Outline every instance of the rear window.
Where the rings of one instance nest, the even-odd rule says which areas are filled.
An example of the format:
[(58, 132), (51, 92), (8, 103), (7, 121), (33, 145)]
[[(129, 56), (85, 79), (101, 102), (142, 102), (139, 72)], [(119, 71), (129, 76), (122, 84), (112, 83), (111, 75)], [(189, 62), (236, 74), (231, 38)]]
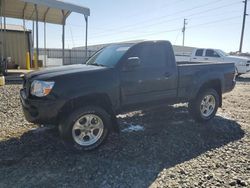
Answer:
[(195, 56), (202, 56), (203, 55), (203, 51), (205, 50), (201, 49), (198, 49), (195, 54)]

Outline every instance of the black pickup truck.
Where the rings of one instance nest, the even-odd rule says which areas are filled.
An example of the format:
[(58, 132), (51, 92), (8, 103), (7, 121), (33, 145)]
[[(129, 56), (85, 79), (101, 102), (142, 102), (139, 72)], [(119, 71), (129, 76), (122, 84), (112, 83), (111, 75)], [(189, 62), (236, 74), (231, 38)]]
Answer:
[(122, 112), (149, 107), (153, 105), (166, 104), (172, 104), (182, 102), (189, 102), (189, 110), (194, 119), (200, 122), (205, 122), (214, 117), (218, 109), (222, 104), (222, 94), (231, 91), (235, 85), (235, 67), (233, 63), (182, 64), (176, 65), (175, 58), (171, 43), (167, 41), (148, 41), (139, 43), (126, 43), (111, 45), (99, 51), (88, 60), (86, 64), (82, 64), (42, 70), (25, 75), (23, 87), (20, 92), (21, 100), (25, 116), (28, 121), (39, 124), (51, 124), (58, 125), (61, 136), (68, 143), (74, 147), (83, 150), (90, 150), (99, 146), (107, 136), (110, 131), (117, 130), (116, 115)]

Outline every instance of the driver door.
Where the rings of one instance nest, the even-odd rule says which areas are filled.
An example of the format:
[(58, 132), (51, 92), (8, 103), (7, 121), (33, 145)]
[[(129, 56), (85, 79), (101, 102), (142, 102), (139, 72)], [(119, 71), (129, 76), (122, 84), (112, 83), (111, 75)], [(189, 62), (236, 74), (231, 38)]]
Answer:
[(171, 51), (168, 50), (166, 44), (157, 44), (153, 43), (142, 43), (135, 46), (129, 52), (124, 59), (126, 60), (131, 57), (138, 57), (140, 60), (140, 65), (137, 66), (130, 69), (123, 69), (121, 73), (121, 86), (122, 102), (122, 106), (132, 105), (139, 104), (147, 103), (151, 101), (156, 101), (169, 99), (176, 96), (177, 92), (177, 72), (176, 67), (168, 66), (168, 55)]

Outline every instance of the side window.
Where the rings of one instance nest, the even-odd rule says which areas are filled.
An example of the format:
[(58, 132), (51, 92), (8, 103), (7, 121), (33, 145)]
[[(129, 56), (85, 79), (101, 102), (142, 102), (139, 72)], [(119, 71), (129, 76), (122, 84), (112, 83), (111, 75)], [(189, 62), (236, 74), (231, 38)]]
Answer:
[(143, 53), (144, 65), (144, 66), (149, 67), (165, 67), (167, 63), (167, 58), (168, 52), (166, 48), (166, 45), (162, 44), (157, 44), (157, 43), (155, 44), (149, 44), (147, 48), (145, 49), (145, 53)]
[(195, 55), (196, 56), (202, 56), (203, 55), (203, 51), (205, 50), (201, 49), (197, 49)]
[(206, 53), (205, 56), (208, 57), (220, 57), (216, 51), (208, 49), (207, 51), (206, 49)]
[(133, 47), (129, 53), (128, 53), (126, 58), (133, 57), (139, 57), (141, 61), (141, 66), (144, 67), (162, 67), (166, 66), (167, 62), (167, 50), (165, 46), (164, 48), (164, 45), (155, 44), (151, 43), (143, 43)]

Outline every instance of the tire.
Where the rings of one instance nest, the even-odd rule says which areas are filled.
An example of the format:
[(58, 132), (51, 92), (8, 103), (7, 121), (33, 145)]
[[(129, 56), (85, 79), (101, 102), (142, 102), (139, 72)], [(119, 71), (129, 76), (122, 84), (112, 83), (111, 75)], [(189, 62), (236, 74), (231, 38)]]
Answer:
[(236, 76), (236, 78), (238, 78), (243, 74), (239, 74), (239, 72)]
[(107, 137), (110, 129), (111, 119), (109, 115), (106, 111), (99, 107), (95, 106), (86, 106), (88, 107), (78, 109), (72, 113), (59, 124), (59, 131), (64, 143), (72, 149), (79, 151), (87, 151), (95, 149), (103, 143)]
[(198, 122), (207, 122), (213, 118), (214, 118), (219, 106), (219, 96), (216, 90), (212, 89), (207, 89), (199, 93), (195, 100), (189, 102), (189, 111), (192, 117)]
[(238, 78), (243, 74), (239, 73), (238, 74), (238, 69), (236, 67), (235, 72), (235, 77)]

